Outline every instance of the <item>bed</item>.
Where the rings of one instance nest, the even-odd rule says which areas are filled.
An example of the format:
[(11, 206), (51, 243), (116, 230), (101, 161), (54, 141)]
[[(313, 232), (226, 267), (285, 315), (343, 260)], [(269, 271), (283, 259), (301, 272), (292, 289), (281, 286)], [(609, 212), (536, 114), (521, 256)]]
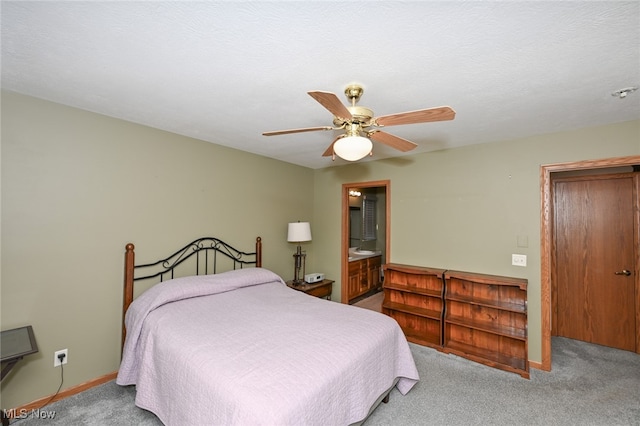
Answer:
[[(189, 244), (169, 257), (150, 264), (135, 265), (134, 244), (127, 244), (125, 256), (125, 291), (123, 307), (123, 357), (116, 381), (119, 385), (136, 387), (136, 405), (152, 412), (166, 425), (346, 425), (361, 423), (395, 386), (404, 395), (420, 380), (406, 338), (394, 319), (373, 311), (317, 298), (289, 288), (279, 276), (262, 266), (262, 245), (259, 237), (254, 252), (242, 252), (215, 238), (203, 238)], [(175, 268), (190, 259), (196, 262), (196, 275), (174, 277)], [(133, 299), (134, 282), (155, 278), (160, 281)], [(230, 260), (233, 266), (223, 272), (217, 271), (220, 258)], [(140, 273), (147, 268), (159, 268), (160, 272)]]

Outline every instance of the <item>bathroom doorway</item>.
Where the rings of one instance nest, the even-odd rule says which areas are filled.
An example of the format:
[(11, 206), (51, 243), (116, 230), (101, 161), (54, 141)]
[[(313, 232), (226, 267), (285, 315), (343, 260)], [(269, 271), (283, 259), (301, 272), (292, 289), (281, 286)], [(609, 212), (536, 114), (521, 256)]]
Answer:
[[(358, 281), (366, 283), (365, 279), (375, 283), (377, 273), (380, 286), (371, 286), (371, 292), (381, 287), (382, 279), (382, 267), (390, 258), (390, 180), (358, 182), (342, 184), (341, 274), (341, 303), (350, 303), (349, 290), (349, 283), (354, 281), (353, 268), (350, 275), (350, 259), (353, 267), (353, 262), (362, 258), (375, 257), (380, 256), (380, 265), (376, 271), (376, 265), (372, 262), (372, 269), (368, 271), (362, 270)], [(351, 302), (355, 301), (351, 297)], [(358, 252), (354, 253), (357, 248)]]

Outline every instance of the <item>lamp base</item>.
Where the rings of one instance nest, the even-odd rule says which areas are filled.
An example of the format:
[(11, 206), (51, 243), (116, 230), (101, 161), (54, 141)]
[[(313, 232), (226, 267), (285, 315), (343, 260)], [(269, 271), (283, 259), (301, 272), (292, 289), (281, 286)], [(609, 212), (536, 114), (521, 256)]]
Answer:
[[(301, 246), (298, 244), (296, 253), (293, 254), (294, 260), (294, 279), (292, 280), (292, 284), (297, 286), (302, 284), (304, 282), (302, 277), (304, 276), (306, 255), (305, 253), (302, 253)], [(301, 276), (301, 268), (303, 272)]]

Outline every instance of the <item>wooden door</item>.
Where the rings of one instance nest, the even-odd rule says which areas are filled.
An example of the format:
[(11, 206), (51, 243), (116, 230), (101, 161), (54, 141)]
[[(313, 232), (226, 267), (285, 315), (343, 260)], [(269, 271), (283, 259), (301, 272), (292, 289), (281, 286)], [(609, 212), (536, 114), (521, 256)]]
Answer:
[(636, 352), (636, 326), (635, 277), (637, 250), (634, 209), (638, 195), (635, 190), (637, 174), (625, 174), (563, 178), (554, 181), (554, 202), (555, 272), (554, 276), (555, 304), (554, 330), (556, 335)]

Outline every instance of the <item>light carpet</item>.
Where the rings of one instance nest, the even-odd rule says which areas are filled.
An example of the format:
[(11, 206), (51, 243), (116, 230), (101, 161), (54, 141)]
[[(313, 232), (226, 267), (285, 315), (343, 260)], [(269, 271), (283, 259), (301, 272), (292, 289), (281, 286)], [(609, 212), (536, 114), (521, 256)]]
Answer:
[[(366, 421), (365, 426), (388, 425), (590, 425), (598, 426), (631, 425), (640, 426), (640, 355), (564, 338), (552, 338), (552, 372), (531, 370), (531, 380), (523, 379), (518, 375), (491, 368), (456, 356), (444, 354), (433, 349), (410, 344), (421, 378), (420, 382), (405, 396), (394, 390), (388, 404), (381, 404)], [(156, 426), (162, 424), (153, 414), (134, 406), (135, 387), (120, 387), (113, 382), (109, 382), (50, 405), (43, 410), (55, 411), (55, 418), (46, 420), (30, 417), (11, 421), (13, 426), (52, 425), (127, 425)]]

